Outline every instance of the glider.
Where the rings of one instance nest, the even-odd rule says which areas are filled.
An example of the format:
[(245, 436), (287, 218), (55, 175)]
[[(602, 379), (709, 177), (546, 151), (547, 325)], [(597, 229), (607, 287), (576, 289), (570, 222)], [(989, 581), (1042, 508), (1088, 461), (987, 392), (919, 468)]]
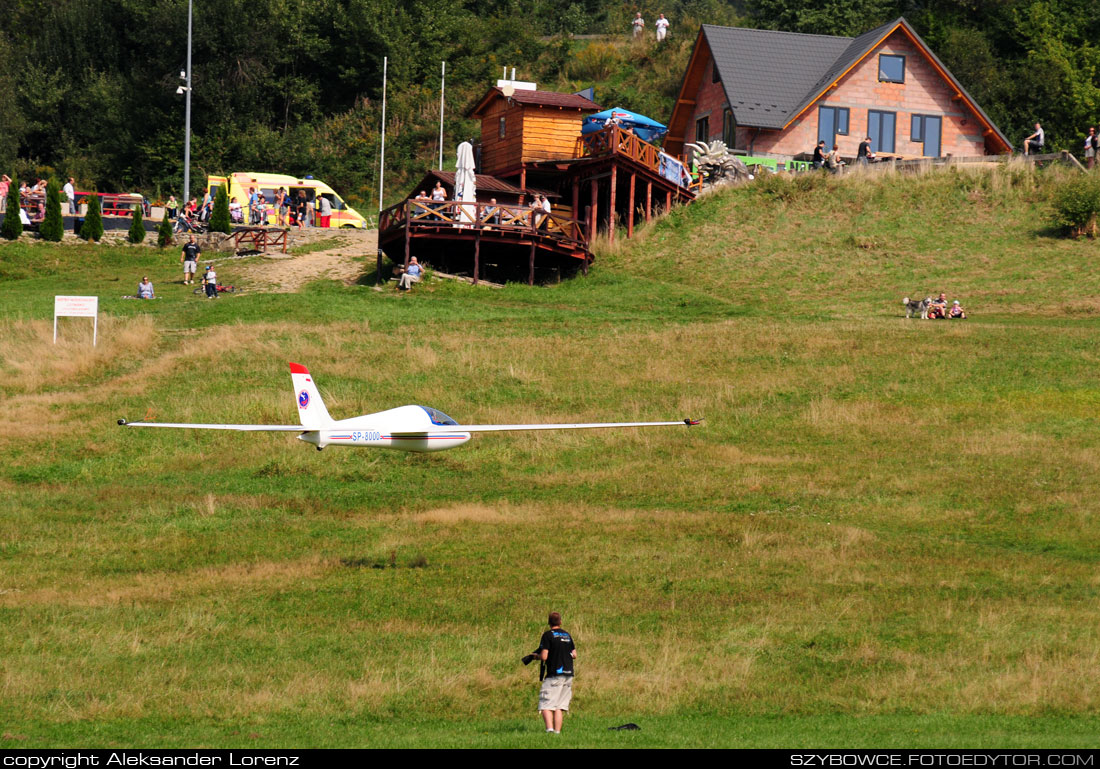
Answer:
[(118, 425), (142, 429), (146, 427), (227, 430), (250, 432), (297, 432), (299, 439), (315, 446), (319, 451), (330, 445), (382, 448), (414, 452), (430, 452), (446, 450), (467, 443), (475, 432), (486, 432), (697, 425), (701, 420), (684, 419), (680, 421), (600, 423), (489, 425), (461, 425), (441, 411), (426, 406), (410, 405), (342, 420), (334, 420), (330, 417), (315, 383), (306, 367), (290, 362), (290, 368), (301, 425), (268, 425), (135, 422), (119, 419)]

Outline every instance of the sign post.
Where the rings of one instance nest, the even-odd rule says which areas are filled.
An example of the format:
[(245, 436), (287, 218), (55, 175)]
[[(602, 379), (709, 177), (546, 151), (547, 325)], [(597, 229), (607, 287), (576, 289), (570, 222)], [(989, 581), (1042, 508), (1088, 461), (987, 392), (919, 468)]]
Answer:
[(54, 341), (56, 345), (57, 333), (57, 317), (93, 317), (93, 346), (96, 346), (97, 340), (98, 312), (98, 296), (55, 296), (54, 319)]

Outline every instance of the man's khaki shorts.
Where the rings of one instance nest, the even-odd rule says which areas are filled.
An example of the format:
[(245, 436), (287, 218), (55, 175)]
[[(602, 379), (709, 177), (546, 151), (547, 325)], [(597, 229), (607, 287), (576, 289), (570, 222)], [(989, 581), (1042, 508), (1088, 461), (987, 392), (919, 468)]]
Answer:
[(572, 692), (573, 676), (553, 676), (545, 679), (542, 683), (539, 696), (538, 710), (559, 710), (568, 711)]

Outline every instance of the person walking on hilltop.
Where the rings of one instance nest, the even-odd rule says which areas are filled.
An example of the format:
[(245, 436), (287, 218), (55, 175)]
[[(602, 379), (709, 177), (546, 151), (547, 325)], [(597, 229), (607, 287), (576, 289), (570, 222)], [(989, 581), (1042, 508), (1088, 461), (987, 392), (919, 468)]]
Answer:
[(645, 23), (643, 18), (641, 12), (636, 12), (635, 16), (632, 22), (632, 35), (634, 40), (640, 40), (644, 32)]
[(659, 43), (665, 40), (669, 26), (669, 22), (666, 18), (663, 13), (660, 13), (658, 19), (655, 23), (656, 33), (656, 41)]
[(535, 659), (541, 660), (540, 671), (541, 684), (538, 705), (547, 733), (561, 733), (564, 712), (569, 710), (574, 672), (574, 661), (577, 655), (574, 642), (570, 634), (562, 628), (562, 622), (560, 612), (550, 612), (548, 619), (549, 630), (545, 631), (535, 652), (524, 657), (522, 661), (527, 664)]

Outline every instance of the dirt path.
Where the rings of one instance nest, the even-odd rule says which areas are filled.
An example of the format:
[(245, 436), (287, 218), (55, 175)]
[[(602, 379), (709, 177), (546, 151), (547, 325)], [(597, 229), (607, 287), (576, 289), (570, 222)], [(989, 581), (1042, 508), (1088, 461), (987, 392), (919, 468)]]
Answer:
[[(278, 293), (293, 293), (309, 282), (320, 279), (334, 279), (352, 283), (365, 271), (369, 270), (377, 250), (377, 231), (346, 230), (336, 232), (309, 245), (328, 245), (324, 249), (301, 254), (270, 253), (252, 264), (244, 271), (242, 283), (256, 290)], [(299, 243), (291, 246), (292, 251), (303, 244)]]

